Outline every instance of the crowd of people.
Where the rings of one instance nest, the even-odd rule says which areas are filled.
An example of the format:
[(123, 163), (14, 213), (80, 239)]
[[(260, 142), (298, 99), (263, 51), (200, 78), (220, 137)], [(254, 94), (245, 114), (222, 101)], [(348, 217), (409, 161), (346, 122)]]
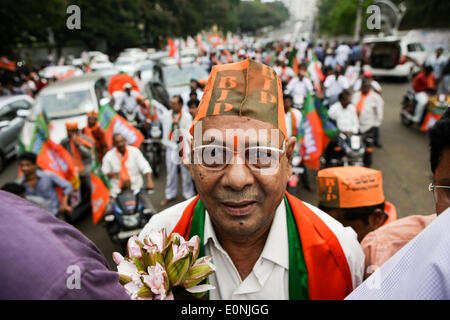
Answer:
[[(217, 288), (210, 293), (210, 299), (312, 299), (419, 298), (448, 299), (450, 295), (450, 271), (448, 267), (448, 234), (445, 227), (449, 225), (450, 187), (450, 111), (446, 112), (430, 131), (432, 185), (429, 190), (435, 194), (436, 214), (429, 216), (413, 216), (397, 219), (395, 209), (386, 199), (383, 191), (382, 172), (370, 168), (371, 158), (364, 159), (366, 166), (354, 166), (323, 168), (317, 172), (318, 207), (305, 203), (286, 191), (294, 154), (304, 150), (297, 136), (304, 128), (302, 108), (308, 95), (317, 97), (326, 108), (329, 117), (341, 133), (370, 136), (375, 147), (381, 148), (380, 129), (383, 120), (384, 106), (381, 86), (365, 68), (367, 48), (356, 43), (316, 44), (303, 39), (297, 43), (273, 43), (263, 48), (242, 48), (201, 53), (196, 61), (210, 72), (210, 79), (192, 79), (188, 92), (171, 97), (169, 110), (156, 106), (126, 83), (121, 91), (115, 92), (113, 107), (118, 114), (136, 125), (147, 138), (150, 123), (161, 122), (165, 152), (166, 177), (164, 195), (160, 205), (166, 207), (178, 198), (178, 174), (181, 173), (183, 201), (153, 216), (140, 234), (141, 240), (153, 230), (164, 228), (190, 238), (190, 229), (199, 230), (205, 252), (213, 257), (216, 271), (209, 281)], [(45, 251), (44, 257), (55, 251), (61, 260), (39, 258), (43, 266), (32, 273), (45, 280), (39, 283), (27, 276), (17, 281), (13, 269), (26, 261), (17, 258), (22, 252), (8, 253), (8, 261), (14, 261), (2, 274), (2, 297), (123, 299), (128, 297), (108, 268), (104, 258), (95, 246), (73, 228), (56, 219), (44, 217), (48, 210), (56, 216), (70, 214), (71, 184), (55, 174), (37, 169), (36, 154), (25, 152), (19, 155), (20, 178), (3, 186), (4, 190), (35, 203), (41, 209), (7, 193), (0, 194), (9, 209), (0, 209), (5, 221), (1, 228), (2, 248), (8, 248), (16, 233), (42, 239), (31, 246), (31, 252)], [(60, 143), (71, 155), (85, 191), (89, 197), (91, 167), (95, 159), (111, 182), (111, 204), (122, 189), (155, 189), (151, 167), (139, 148), (127, 145), (124, 135), (114, 134), (111, 149), (107, 144), (104, 130), (98, 125), (98, 112), (87, 113), (87, 126), (81, 129), (76, 122), (66, 122), (67, 137)], [(436, 82), (442, 81), (446, 62), (438, 56), (412, 81), (420, 102), (420, 92), (436, 88)], [(64, 286), (65, 268), (79, 261), (86, 275), (81, 292), (70, 292)], [(280, 133), (279, 138), (263, 139), (246, 136), (245, 130), (275, 130)], [(185, 136), (182, 132), (193, 134), (200, 124), (200, 134), (214, 129), (218, 144), (208, 145), (205, 137)], [(326, 159), (341, 142), (337, 136), (323, 151)], [(428, 255), (417, 256), (431, 240), (436, 245)], [(364, 279), (375, 276), (381, 279), (374, 290)], [(421, 259), (421, 270), (415, 270), (410, 257)], [(242, 129), (231, 136), (224, 133), (230, 129)], [(46, 272), (56, 274), (51, 285)], [(39, 290), (26, 290), (27, 286), (40, 286)], [(307, 189), (311, 189), (305, 175), (303, 182)], [(421, 278), (426, 274), (433, 287)], [(14, 207), (16, 215), (6, 214)], [(271, 174), (263, 174), (267, 168), (273, 170)], [(73, 241), (66, 250), (68, 240)]]

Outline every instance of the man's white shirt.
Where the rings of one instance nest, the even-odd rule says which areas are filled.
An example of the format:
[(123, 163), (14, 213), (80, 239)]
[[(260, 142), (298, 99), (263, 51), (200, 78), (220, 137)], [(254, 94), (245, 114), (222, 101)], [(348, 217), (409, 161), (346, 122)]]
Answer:
[[(144, 157), (139, 149), (133, 146), (127, 146), (128, 158), (125, 164), (130, 177), (131, 187), (132, 191), (138, 191), (145, 186), (144, 185), (143, 175), (153, 172), (148, 162)], [(113, 148), (106, 153), (102, 162), (102, 170), (105, 174), (114, 173), (118, 173), (122, 170), (121, 161), (118, 156), (118, 152), (116, 148)], [(111, 185), (111, 195), (114, 197), (118, 195), (121, 191), (118, 179), (110, 179)]]
[(295, 124), (297, 133), (299, 133), (301, 124), (302, 117), (302, 113), (297, 109), (293, 108), (291, 108), (289, 112), (285, 113), (285, 117), (287, 133), (288, 137), (290, 137), (293, 135), (292, 124), (292, 113), (294, 113), (295, 120)]
[[(379, 127), (381, 124), (383, 118), (384, 102), (381, 96), (374, 91), (370, 91), (370, 94), (365, 98), (363, 106), (359, 116), (360, 128), (361, 132), (364, 133), (373, 127)], [(353, 94), (352, 100), (352, 104), (356, 106), (361, 97), (361, 90)]]
[(122, 91), (117, 91), (113, 93), (114, 101), (115, 99), (114, 109), (117, 111), (121, 110), (131, 112), (135, 110), (138, 106), (136, 99), (140, 94), (136, 91), (132, 90), (131, 92), (130, 90), (130, 95), (126, 94), (126, 92)]
[[(173, 111), (166, 112), (163, 117), (162, 116), (161, 121), (163, 128), (163, 136), (162, 143), (167, 147), (173, 149), (177, 149), (178, 145), (177, 141), (175, 141), (175, 135), (169, 140), (169, 135), (173, 121), (172, 118)], [(179, 134), (189, 131), (191, 125), (193, 120), (191, 114), (183, 110), (181, 118), (179, 122), (179, 130), (180, 130)], [(173, 116), (177, 120), (178, 114)]]
[(292, 95), (295, 99), (295, 96), (301, 96), (306, 97), (308, 91), (313, 91), (313, 86), (311, 80), (305, 77), (304, 76), (302, 80), (300, 80), (297, 76), (290, 81), (289, 82), (286, 87), (286, 93)]
[(359, 133), (359, 121), (355, 106), (352, 104), (350, 104), (344, 109), (340, 101), (338, 101), (331, 106), (328, 112), (329, 117), (336, 121), (337, 128), (342, 132), (351, 132), (355, 134)]
[[(252, 271), (246, 279), (242, 280), (230, 257), (220, 244), (215, 234), (208, 212), (205, 212), (205, 225), (203, 242), (205, 246), (205, 254), (213, 257), (212, 262), (216, 267), (216, 272), (209, 277), (210, 283), (217, 288), (210, 291), (210, 299), (215, 300), (289, 300), (289, 253), (286, 220), (286, 208), (283, 200), (278, 207), (263, 250)], [(335, 234), (347, 259), (352, 277), (353, 288), (356, 288), (363, 281), (364, 267), (364, 254), (357, 240), (357, 235), (351, 227), (344, 227), (337, 220), (315, 207), (305, 203)], [(192, 198), (165, 210), (159, 214), (155, 215), (144, 228), (139, 237), (142, 241), (151, 230), (159, 230), (165, 227), (169, 235), (181, 217), (186, 207), (194, 199)]]
[(324, 82), (325, 92), (326, 97), (331, 97), (339, 95), (344, 89), (348, 89), (349, 85), (348, 81), (346, 77), (341, 75), (336, 79), (336, 75), (329, 75), (325, 80)]

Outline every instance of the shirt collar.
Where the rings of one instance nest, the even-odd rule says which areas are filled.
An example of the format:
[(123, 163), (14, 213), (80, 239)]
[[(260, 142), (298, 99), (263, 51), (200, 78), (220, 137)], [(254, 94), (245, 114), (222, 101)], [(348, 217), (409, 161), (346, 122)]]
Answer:
[[(286, 210), (284, 199), (277, 208), (265, 245), (261, 254), (261, 258), (272, 261), (286, 269), (289, 269), (288, 239), (287, 231)], [(203, 244), (206, 245), (211, 238), (211, 240), (213, 245), (223, 251), (223, 250), (216, 236), (211, 220), (207, 211), (205, 211), (205, 223)]]

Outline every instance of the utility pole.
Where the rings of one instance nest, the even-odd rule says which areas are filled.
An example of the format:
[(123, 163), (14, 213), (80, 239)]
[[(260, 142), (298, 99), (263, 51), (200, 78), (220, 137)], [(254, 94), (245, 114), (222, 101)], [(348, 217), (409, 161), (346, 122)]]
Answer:
[(360, 39), (361, 21), (362, 16), (362, 12), (363, 0), (359, 0), (358, 4), (357, 15), (356, 19), (354, 35), (353, 40), (355, 41), (359, 41)]

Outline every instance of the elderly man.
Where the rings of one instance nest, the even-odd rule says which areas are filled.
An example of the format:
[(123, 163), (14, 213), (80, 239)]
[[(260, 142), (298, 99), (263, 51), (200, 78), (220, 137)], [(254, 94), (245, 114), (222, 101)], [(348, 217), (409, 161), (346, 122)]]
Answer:
[(139, 235), (142, 240), (152, 229), (166, 228), (168, 232), (176, 232), (187, 238), (198, 234), (201, 240), (200, 252), (211, 255), (217, 271), (208, 280), (217, 288), (209, 293), (211, 299), (342, 299), (360, 283), (363, 275), (364, 257), (354, 231), (350, 228), (345, 228), (338, 222), (320, 210), (286, 193), (285, 189), (291, 173), (290, 161), (293, 155), (296, 138), (287, 136), (281, 82), (272, 68), (248, 59), (241, 62), (213, 67), (204, 96), (190, 131), (194, 138), (183, 138), (183, 158), (191, 173), (198, 191), (198, 196), (176, 205), (155, 216)]
[(139, 149), (133, 146), (127, 145), (124, 137), (120, 134), (115, 134), (113, 137), (114, 148), (113, 148), (107, 152), (103, 159), (102, 168), (103, 172), (111, 179), (111, 195), (114, 199), (121, 191), (121, 189), (130, 188), (134, 191), (140, 191), (144, 186), (143, 176), (145, 176), (145, 189), (153, 189), (154, 185), (151, 174), (152, 172), (151, 168), (148, 162), (144, 157)]
[[(387, 300), (397, 299), (414, 300), (418, 299), (425, 300), (450, 300), (450, 235), (449, 231), (450, 225), (450, 108), (443, 116), (430, 130), (430, 156), (431, 170), (433, 174), (433, 180), (428, 189), (433, 192), (435, 200), (435, 209), (438, 216), (424, 230), (418, 226), (413, 227), (416, 231), (417, 236), (413, 239), (388, 260), (347, 298), (354, 300), (360, 299)], [(404, 237), (398, 237), (401, 241)]]

